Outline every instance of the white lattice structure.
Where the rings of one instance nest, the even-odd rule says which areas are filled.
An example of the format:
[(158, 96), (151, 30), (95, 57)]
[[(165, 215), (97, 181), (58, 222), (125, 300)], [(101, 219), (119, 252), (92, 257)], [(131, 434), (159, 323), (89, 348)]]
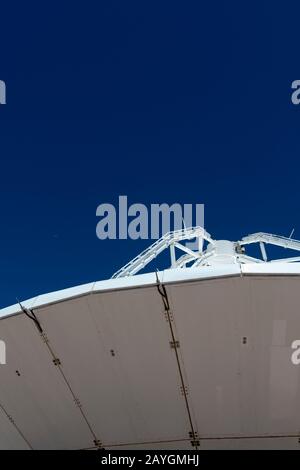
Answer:
[[(167, 233), (148, 248), (114, 274), (113, 278), (125, 277), (137, 274), (164, 251), (170, 249), (170, 268), (180, 268), (206, 266), (217, 264), (238, 263), (238, 264), (267, 262), (267, 257), (265, 244), (269, 244), (298, 251), (300, 251), (300, 241), (275, 235), (260, 232), (247, 236), (236, 242), (224, 240), (213, 240), (210, 235), (201, 227), (194, 227)], [(262, 259), (248, 256), (245, 251), (246, 245), (257, 243), (260, 245)], [(300, 261), (300, 257), (276, 259), (271, 262), (296, 262)], [(185, 246), (184, 243), (192, 240), (197, 239), (197, 250), (192, 250)], [(176, 249), (183, 254), (178, 259), (176, 256)], [(208, 246), (204, 250), (205, 242)]]

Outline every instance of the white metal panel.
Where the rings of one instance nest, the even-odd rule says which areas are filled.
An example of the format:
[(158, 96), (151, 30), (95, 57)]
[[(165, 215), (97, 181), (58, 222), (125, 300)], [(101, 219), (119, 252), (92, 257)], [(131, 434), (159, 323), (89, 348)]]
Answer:
[(240, 393), (239, 358), (240, 340), (237, 336), (237, 317), (239, 313), (241, 304), (234, 283), (236, 279), (205, 281), (186, 284), (167, 286), (168, 293), (177, 333), (177, 338), (180, 343), (180, 353), (186, 370), (189, 392), (197, 420), (199, 436), (204, 435), (218, 436), (226, 434), (239, 434), (241, 430), (240, 411)]
[(270, 263), (260, 263), (262, 264), (250, 263), (244, 264), (240, 266), (242, 273), (247, 274), (255, 274), (260, 275), (258, 274), (274, 275), (279, 274), (284, 275), (282, 274), (291, 275), (300, 275), (300, 263), (285, 263), (281, 262), (281, 263), (275, 261)]
[(238, 278), (209, 281), (167, 287), (171, 301), (181, 352), (187, 373), (191, 397), (197, 418), (199, 436), (203, 435), (211, 437), (265, 435), (298, 435), (300, 424), (300, 413), (298, 405), (300, 398), (300, 368), (291, 363), (291, 344), (294, 339), (300, 338), (300, 318), (298, 310), (300, 298), (299, 279), (276, 277)]
[(260, 417), (260, 426), (263, 433), (284, 433), (288, 434), (299, 433), (300, 421), (300, 409), (298, 405), (300, 400), (300, 367), (292, 364), (291, 359), (292, 352), (291, 345), (294, 339), (300, 339), (300, 321), (299, 308), (300, 298), (299, 279), (292, 277), (266, 277), (262, 278), (253, 278), (249, 279), (251, 291), (251, 315), (255, 328), (255, 366), (257, 390), (257, 397), (256, 404), (257, 412)]
[[(0, 338), (6, 342), (7, 364), (0, 366), (0, 403), (14, 420), (16, 424), (34, 449), (53, 448), (57, 449), (68, 448), (74, 449), (90, 445), (91, 440), (78, 411), (47, 350), (32, 321), (24, 315), (15, 316), (0, 321)], [(0, 421), (0, 445), (4, 445), (1, 437), (5, 430)]]
[(91, 295), (48, 307), (36, 312), (55, 352), (61, 361), (63, 370), (80, 401), (89, 421), (102, 443), (119, 443), (188, 438), (190, 429), (180, 386), (179, 376), (173, 351), (170, 346), (171, 339), (168, 324), (165, 317), (160, 296), (156, 288), (134, 289), (127, 291)]

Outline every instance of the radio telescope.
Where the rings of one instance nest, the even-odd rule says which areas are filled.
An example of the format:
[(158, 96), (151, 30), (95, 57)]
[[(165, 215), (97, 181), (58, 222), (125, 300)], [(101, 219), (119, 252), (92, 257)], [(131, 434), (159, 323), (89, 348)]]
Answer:
[[(0, 365), (0, 449), (196, 449), (299, 449), (300, 432), (300, 367), (291, 362), (291, 343), (300, 337), (300, 256), (268, 260), (266, 246), (272, 245), (300, 252), (300, 241), (263, 233), (252, 234), (236, 242), (214, 240), (201, 226), (168, 233), (121, 269), (110, 279), (40, 296), (0, 310), (0, 336), (6, 346), (6, 365)], [(170, 253), (170, 265), (158, 272), (140, 273), (154, 259), (167, 249)], [(260, 256), (255, 258), (248, 253), (250, 244), (258, 244)], [(185, 243), (193, 239), (198, 241), (197, 250), (191, 250)]]

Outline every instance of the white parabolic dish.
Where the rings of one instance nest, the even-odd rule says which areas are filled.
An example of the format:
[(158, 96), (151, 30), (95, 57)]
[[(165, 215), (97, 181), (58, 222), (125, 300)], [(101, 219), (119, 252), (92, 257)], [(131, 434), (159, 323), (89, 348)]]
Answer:
[(89, 449), (103, 447), (107, 449), (231, 449), (272, 448), (297, 449), (300, 429), (300, 367), (291, 363), (291, 343), (300, 337), (300, 265), (296, 263), (273, 262), (253, 263), (249, 262), (205, 265), (184, 269), (176, 267), (159, 272), (119, 278), (89, 284), (37, 297), (17, 305), (0, 310), (0, 337), (7, 346), (7, 365), (0, 365), (0, 449)]

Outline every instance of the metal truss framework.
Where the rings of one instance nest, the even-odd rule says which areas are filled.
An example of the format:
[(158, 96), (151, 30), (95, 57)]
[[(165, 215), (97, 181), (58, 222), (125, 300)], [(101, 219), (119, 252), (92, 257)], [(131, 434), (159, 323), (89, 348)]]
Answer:
[[(249, 235), (243, 238), (239, 241), (233, 242), (225, 240), (215, 240), (201, 227), (192, 227), (180, 230), (168, 232), (162, 237), (115, 273), (111, 278), (117, 278), (131, 276), (137, 274), (164, 251), (169, 249), (170, 253), (170, 268), (181, 268), (207, 266), (218, 264), (270, 263), (277, 262), (285, 263), (300, 262), (300, 256), (296, 257), (275, 259), (268, 261), (265, 245), (268, 244), (289, 249), (296, 251), (300, 251), (300, 241), (284, 237), (261, 232)], [(259, 243), (261, 258), (254, 258), (246, 254), (245, 250), (245, 246), (251, 244)], [(196, 241), (196, 249), (189, 248), (184, 243), (192, 241)], [(181, 256), (176, 257), (176, 250), (181, 251)]]

